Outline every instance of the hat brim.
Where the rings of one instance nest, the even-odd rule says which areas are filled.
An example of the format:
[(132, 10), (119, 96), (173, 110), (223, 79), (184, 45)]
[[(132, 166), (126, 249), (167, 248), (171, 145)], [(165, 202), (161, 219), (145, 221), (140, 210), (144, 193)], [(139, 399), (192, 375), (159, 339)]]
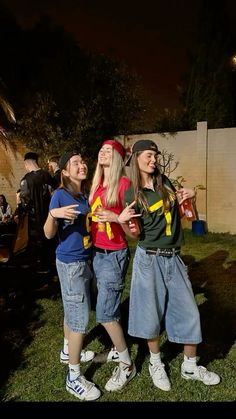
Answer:
[[(140, 150), (138, 151), (134, 152), (136, 153), (131, 153), (126, 162), (125, 161), (125, 166), (130, 166), (130, 163), (133, 155), (139, 152), (142, 153), (143, 151), (147, 151), (145, 150)], [(158, 155), (162, 154), (161, 153), (158, 149), (157, 154)]]
[(126, 166), (130, 166), (131, 158), (132, 158), (132, 154), (131, 153), (127, 160), (124, 164)]

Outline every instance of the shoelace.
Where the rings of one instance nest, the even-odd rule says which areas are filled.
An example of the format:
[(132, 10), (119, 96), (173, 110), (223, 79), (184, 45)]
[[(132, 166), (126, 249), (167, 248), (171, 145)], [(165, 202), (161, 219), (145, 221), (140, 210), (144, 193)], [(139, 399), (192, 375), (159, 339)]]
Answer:
[(158, 373), (159, 377), (162, 378), (166, 375), (164, 368), (164, 364), (162, 363), (160, 364), (154, 364), (152, 365), (151, 363), (151, 365), (153, 369), (154, 373)]
[(117, 381), (119, 382), (120, 378), (122, 382), (123, 382), (121, 374), (123, 372), (125, 375), (126, 371), (126, 370), (130, 372), (131, 373), (130, 369), (129, 371), (130, 366), (125, 366), (127, 367), (123, 368), (119, 366), (117, 366), (114, 370), (112, 375), (112, 379), (113, 381)]
[(78, 387), (82, 387), (85, 391), (89, 391), (94, 385), (94, 384), (88, 381), (87, 381), (85, 377), (81, 375), (82, 376), (79, 376), (75, 381), (74, 379), (75, 383), (75, 388)]
[(210, 378), (210, 373), (206, 368), (202, 366), (198, 366), (197, 368), (198, 368), (200, 378), (204, 379), (202, 378), (206, 377)]
[(114, 370), (112, 376), (112, 380), (115, 381), (119, 381), (121, 372), (121, 369), (118, 365)]
[(84, 376), (81, 376), (81, 381), (84, 386), (87, 387), (88, 390), (90, 390), (95, 384), (87, 380), (86, 379)]

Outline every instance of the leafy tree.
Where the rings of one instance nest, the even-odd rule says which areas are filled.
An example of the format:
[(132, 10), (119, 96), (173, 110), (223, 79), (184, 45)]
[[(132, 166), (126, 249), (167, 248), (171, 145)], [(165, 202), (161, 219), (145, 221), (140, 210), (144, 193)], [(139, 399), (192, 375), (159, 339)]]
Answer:
[(181, 108), (180, 110), (174, 109), (165, 108), (163, 111), (159, 112), (159, 114), (156, 120), (155, 127), (155, 132), (163, 133), (168, 132), (174, 135), (178, 130), (184, 129), (183, 122), (183, 111)]
[(203, 0), (199, 15), (199, 24), (197, 32), (198, 34), (196, 46), (192, 53), (192, 65), (191, 72), (185, 98), (186, 118), (186, 125), (191, 129), (196, 127), (197, 121), (207, 120), (209, 128), (228, 127), (235, 125), (233, 89), (232, 78), (232, 73), (230, 65), (230, 57), (232, 54), (232, 48), (231, 37), (228, 29), (229, 27), (228, 20), (224, 4), (221, 0)]
[(46, 155), (52, 154), (56, 150), (60, 150), (63, 140), (61, 129), (57, 123), (58, 113), (56, 109), (55, 103), (51, 97), (47, 94), (36, 93), (31, 99), (32, 99), (33, 106), (26, 108), (24, 116), (18, 123), (18, 130), (25, 139), (25, 143), (33, 149), (38, 150), (42, 150)]
[[(10, 25), (7, 17), (5, 26), (10, 34), (5, 39), (5, 49), (6, 63), (1, 69), (1, 73), (15, 94), (15, 106), (17, 117), (17, 127), (15, 131), (28, 147), (39, 150), (43, 155), (53, 152), (61, 153), (65, 150), (77, 147), (93, 161), (101, 142), (105, 138), (127, 133), (131, 130), (140, 129), (141, 116), (144, 111), (141, 95), (138, 90), (138, 82), (135, 76), (129, 74), (124, 66), (102, 55), (94, 55), (82, 50), (71, 34), (67, 33), (62, 27), (54, 25), (50, 18), (43, 16), (33, 29), (25, 31), (19, 28), (14, 22)], [(12, 43), (13, 36), (17, 35), (16, 44)]]

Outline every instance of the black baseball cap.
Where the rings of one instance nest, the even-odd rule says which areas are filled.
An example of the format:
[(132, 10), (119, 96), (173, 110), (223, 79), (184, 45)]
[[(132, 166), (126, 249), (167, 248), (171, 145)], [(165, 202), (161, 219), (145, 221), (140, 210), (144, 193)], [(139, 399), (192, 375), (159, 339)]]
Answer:
[(70, 159), (72, 157), (75, 155), (79, 155), (81, 154), (77, 151), (70, 151), (66, 152), (60, 157), (59, 162), (59, 166), (60, 170), (64, 169), (67, 163)]
[(158, 147), (156, 143), (152, 141), (147, 139), (148, 140), (143, 139), (145, 140), (140, 140), (133, 144), (130, 156), (125, 164), (127, 166), (131, 165), (130, 164), (131, 159), (134, 153), (140, 152), (144, 151), (149, 150), (155, 151), (157, 154), (161, 154), (161, 153), (158, 149)]

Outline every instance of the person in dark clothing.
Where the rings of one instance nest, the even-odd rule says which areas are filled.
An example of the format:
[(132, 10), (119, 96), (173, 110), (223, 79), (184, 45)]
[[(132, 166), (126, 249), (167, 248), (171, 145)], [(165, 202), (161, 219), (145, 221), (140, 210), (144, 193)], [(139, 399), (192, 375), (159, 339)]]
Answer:
[(29, 250), (32, 257), (31, 261), (35, 266), (37, 271), (43, 273), (49, 271), (51, 252), (48, 246), (48, 242), (45, 237), (43, 227), (48, 215), (48, 210), (52, 192), (53, 190), (53, 180), (51, 176), (47, 171), (40, 168), (38, 164), (38, 154), (33, 152), (27, 152), (24, 157), (24, 162), (27, 173), (22, 179), (20, 183), (20, 199), (23, 207), (28, 212), (29, 228), (28, 226), (29, 240)]
[(20, 197), (20, 189), (18, 189), (16, 193), (16, 208), (12, 216), (15, 223), (18, 224), (20, 218), (25, 212), (25, 210), (22, 204)]
[(59, 166), (59, 162), (60, 156), (58, 155), (52, 155), (48, 160), (48, 169), (53, 179), (54, 189), (58, 188), (61, 182), (61, 171)]

